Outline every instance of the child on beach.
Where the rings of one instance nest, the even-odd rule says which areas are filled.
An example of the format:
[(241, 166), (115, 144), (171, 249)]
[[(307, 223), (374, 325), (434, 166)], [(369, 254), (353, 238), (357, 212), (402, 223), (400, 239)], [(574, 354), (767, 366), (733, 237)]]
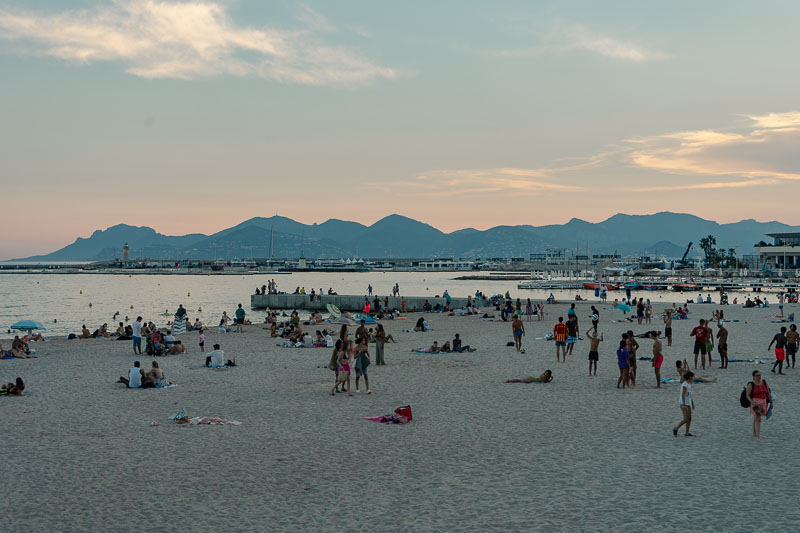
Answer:
[(199, 341), (199, 345), (201, 352), (204, 352), (204, 347), (206, 336), (205, 338), (204, 330), (202, 329), (200, 330)]
[(596, 376), (597, 368), (597, 364), (599, 357), (598, 351), (599, 347), (599, 343), (603, 341), (603, 334), (598, 335), (596, 328), (593, 326), (586, 334), (590, 341), (590, 349), (588, 357), (589, 363), (589, 375), (592, 376), (592, 375)]
[(695, 436), (690, 433), (690, 427), (692, 420), (692, 411), (695, 407), (691, 393), (691, 385), (694, 381), (694, 374), (690, 371), (684, 375), (684, 380), (681, 386), (679, 401), (679, 406), (681, 410), (683, 418), (676, 427), (672, 429), (673, 436), (677, 436), (679, 430), (681, 426), (686, 425), (685, 436)]

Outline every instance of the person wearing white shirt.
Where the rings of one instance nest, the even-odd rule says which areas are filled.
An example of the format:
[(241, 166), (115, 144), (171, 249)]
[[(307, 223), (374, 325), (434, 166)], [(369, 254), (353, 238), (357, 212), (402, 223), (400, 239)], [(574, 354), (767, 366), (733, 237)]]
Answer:
[(206, 366), (215, 367), (219, 367), (224, 366), (224, 351), (220, 349), (220, 344), (213, 344), (214, 351), (210, 352), (206, 359)]
[(138, 316), (136, 320), (132, 325), (132, 332), (133, 350), (134, 354), (141, 354), (142, 352), (141, 348), (142, 322), (142, 317)]
[(325, 337), (325, 341), (326, 347), (334, 347), (335, 344), (333, 339), (331, 335), (329, 334), (328, 333)]

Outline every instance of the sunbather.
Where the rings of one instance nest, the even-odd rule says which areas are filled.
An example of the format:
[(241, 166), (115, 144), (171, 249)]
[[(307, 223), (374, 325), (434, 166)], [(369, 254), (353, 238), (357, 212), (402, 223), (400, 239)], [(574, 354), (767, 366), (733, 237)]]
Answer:
[(30, 353), (29, 345), (18, 336), (15, 336), (12, 342), (11, 353), (15, 358), (28, 358), (32, 357)]
[(21, 378), (17, 377), (14, 383), (9, 383), (0, 387), (0, 395), (21, 396), (25, 388), (25, 384)]
[(551, 370), (547, 370), (538, 377), (532, 377), (532, 376), (520, 379), (514, 379), (506, 380), (505, 383), (548, 383), (553, 381), (553, 376)]

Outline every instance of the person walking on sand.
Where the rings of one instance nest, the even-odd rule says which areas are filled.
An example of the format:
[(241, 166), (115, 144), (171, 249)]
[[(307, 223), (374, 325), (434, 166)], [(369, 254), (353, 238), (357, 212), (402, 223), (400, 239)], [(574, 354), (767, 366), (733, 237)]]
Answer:
[(525, 334), (524, 324), (521, 319), (520, 315), (514, 315), (512, 323), (512, 333), (515, 345), (516, 351), (519, 352), (522, 346), (522, 338)]
[(761, 371), (755, 370), (752, 373), (753, 380), (746, 385), (746, 395), (750, 405), (750, 411), (753, 416), (753, 436), (760, 440), (760, 430), (762, 417), (766, 416), (768, 411), (768, 405), (772, 405), (771, 391), (765, 380), (762, 380)]
[(657, 388), (661, 388), (661, 369), (664, 359), (662, 352), (662, 343), (657, 332), (651, 332), (650, 336), (653, 341), (652, 354), (653, 354), (652, 361), (652, 366), (653, 366), (657, 384)]
[(559, 363), (559, 350), (563, 354), (564, 362), (566, 362), (566, 344), (568, 332), (568, 328), (563, 322), (563, 317), (559, 317), (558, 322), (554, 327), (553, 331), (554, 335), (557, 359)]
[(667, 340), (667, 346), (670, 347), (672, 346), (672, 321), (673, 319), (671, 309), (667, 308), (664, 312), (664, 316), (665, 328), (664, 334)]
[(683, 382), (681, 385), (679, 404), (683, 417), (679, 424), (672, 430), (673, 436), (677, 436), (679, 428), (685, 425), (685, 436), (695, 436), (690, 433), (690, 427), (692, 420), (692, 411), (694, 410), (695, 406), (691, 393), (691, 385), (694, 381), (694, 375), (692, 371), (685, 373)]
[(775, 374), (775, 367), (779, 368), (778, 374), (784, 375), (783, 374), (782, 370), (785, 359), (786, 331), (786, 327), (781, 327), (779, 333), (774, 336), (768, 347), (769, 352), (773, 344), (775, 344), (775, 350), (776, 360), (771, 371)]
[(698, 355), (702, 353), (702, 369), (705, 369), (706, 353), (706, 345), (708, 334), (704, 319), (700, 319), (699, 324), (690, 332), (690, 336), (695, 337), (694, 350), (693, 348), (694, 360), (694, 368), (697, 369)]
[(244, 331), (243, 328), (246, 313), (242, 307), (241, 302), (235, 312), (236, 332), (242, 333)]
[(616, 352), (618, 359), (618, 365), (620, 373), (617, 384), (617, 388), (626, 388), (628, 380), (628, 367), (629, 355), (626, 347), (627, 343), (625, 339), (622, 339)]
[(788, 331), (786, 333), (786, 364), (787, 368), (790, 368), (790, 358), (791, 360), (791, 368), (795, 368), (797, 348), (798, 348), (798, 340), (800, 340), (800, 335), (797, 331), (797, 327), (795, 324), (791, 324)]
[(573, 315), (568, 318), (567, 323), (568, 334), (567, 345), (567, 354), (572, 355), (573, 353), (574, 346), (578, 339), (578, 325), (577, 316), (573, 314)]
[(723, 326), (724, 322), (720, 319), (718, 322), (717, 347), (720, 357), (720, 368), (728, 368), (728, 345), (727, 347), (728, 330)]
[(597, 329), (593, 327), (586, 332), (586, 336), (590, 339), (590, 350), (588, 355), (589, 365), (589, 376), (596, 376), (597, 368), (597, 363), (599, 359), (599, 344), (604, 340), (602, 334), (598, 335)]

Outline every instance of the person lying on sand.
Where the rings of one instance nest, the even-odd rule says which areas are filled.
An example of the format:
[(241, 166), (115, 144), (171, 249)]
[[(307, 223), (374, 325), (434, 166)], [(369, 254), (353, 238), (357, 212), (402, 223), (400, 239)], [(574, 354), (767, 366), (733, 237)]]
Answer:
[(445, 353), (449, 353), (452, 351), (451, 348), (450, 341), (445, 341), (445, 342), (440, 349), (441, 352)]
[[(690, 371), (689, 366), (686, 360), (681, 361), (676, 361), (676, 369), (681, 379), (683, 383), (686, 373)], [(694, 380), (695, 383), (717, 383), (717, 378), (702, 378), (695, 375)]]
[(432, 345), (426, 349), (424, 348), (420, 348), (412, 351), (416, 352), (427, 353), (438, 353), (440, 352), (440, 348), (438, 344), (438, 341), (434, 341)]
[(14, 383), (10, 383), (0, 386), (0, 395), (15, 396), (22, 396), (23, 392), (25, 388), (25, 384), (21, 378), (17, 377)]
[(510, 379), (505, 381), (504, 383), (548, 383), (553, 381), (553, 376), (551, 370), (548, 369), (542, 374), (538, 377), (532, 377), (532, 376), (521, 379)]

